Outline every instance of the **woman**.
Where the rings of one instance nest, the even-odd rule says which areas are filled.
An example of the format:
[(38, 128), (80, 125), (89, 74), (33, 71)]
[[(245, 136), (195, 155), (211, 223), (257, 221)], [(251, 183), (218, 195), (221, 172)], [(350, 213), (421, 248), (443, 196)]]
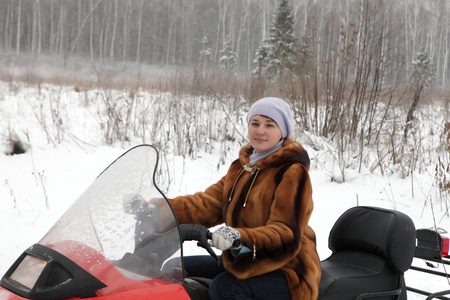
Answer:
[(208, 227), (225, 224), (213, 233), (211, 245), (223, 251), (221, 258), (223, 269), (210, 270), (211, 265), (202, 267), (202, 260), (196, 259), (185, 262), (187, 273), (193, 272), (200, 266), (215, 276), (210, 286), (210, 295), (212, 299), (317, 299), (321, 273), (319, 257), (316, 251), (315, 234), (308, 224), (313, 208), (311, 181), (308, 174), (309, 164), (308, 154), (300, 144), (289, 138), (293, 130), (294, 123), (291, 110), (283, 100), (269, 97), (261, 99), (253, 104), (247, 115), (249, 144), (240, 150), (238, 159), (232, 163), (227, 173), (221, 180), (204, 191), (193, 195), (181, 196), (170, 200), (180, 224), (191, 224), (200, 223)]

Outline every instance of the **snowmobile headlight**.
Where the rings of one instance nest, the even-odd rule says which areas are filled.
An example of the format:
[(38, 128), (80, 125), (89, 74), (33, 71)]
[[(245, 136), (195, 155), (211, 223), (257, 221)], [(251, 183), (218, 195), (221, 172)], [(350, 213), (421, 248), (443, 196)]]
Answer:
[(24, 258), (13, 272), (10, 277), (12, 279), (26, 287), (31, 290), (34, 286), (39, 277), (44, 269), (47, 263), (47, 261), (28, 255), (24, 257)]

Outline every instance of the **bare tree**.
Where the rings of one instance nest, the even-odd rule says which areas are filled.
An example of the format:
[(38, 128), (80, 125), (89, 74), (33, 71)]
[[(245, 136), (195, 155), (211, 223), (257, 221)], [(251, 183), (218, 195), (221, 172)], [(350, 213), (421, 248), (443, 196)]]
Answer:
[(40, 4), (40, 0), (36, 0), (33, 4), (33, 20), (32, 31), (30, 47), (31, 49), (31, 53), (34, 57), (35, 54), (38, 58), (40, 56), (41, 48), (41, 37), (42, 33), (41, 28), (41, 21)]
[(141, 0), (139, 12), (138, 23), (138, 35), (136, 49), (136, 62), (139, 63), (140, 61), (140, 50), (141, 46), (142, 28), (142, 19), (144, 7), (144, 0)]
[(118, 19), (118, 11), (119, 7), (118, 6), (118, 1), (120, 0), (114, 0), (113, 4), (111, 5), (114, 5), (114, 12), (113, 27), (111, 37), (110, 47), (109, 56), (110, 60), (114, 60), (114, 50), (116, 38), (116, 34)]
[(122, 57), (122, 61), (125, 61), (126, 59), (127, 50), (128, 36), (129, 16), (130, 2), (131, 1), (127, 0), (125, 2), (125, 10), (123, 16), (123, 33)]
[(22, 0), (18, 0), (17, 3), (17, 18), (16, 37), (16, 62), (19, 58), (20, 50), (21, 30), (21, 23), (22, 5)]

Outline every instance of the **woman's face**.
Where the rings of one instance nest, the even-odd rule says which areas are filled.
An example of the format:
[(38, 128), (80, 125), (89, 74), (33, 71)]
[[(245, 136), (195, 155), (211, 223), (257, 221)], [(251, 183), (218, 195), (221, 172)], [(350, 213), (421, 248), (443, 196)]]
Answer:
[(255, 149), (256, 152), (261, 152), (269, 150), (275, 146), (281, 139), (282, 135), (281, 131), (276, 122), (269, 118), (265, 116), (259, 115), (254, 115), (250, 120), (248, 128), (248, 135), (251, 146)]

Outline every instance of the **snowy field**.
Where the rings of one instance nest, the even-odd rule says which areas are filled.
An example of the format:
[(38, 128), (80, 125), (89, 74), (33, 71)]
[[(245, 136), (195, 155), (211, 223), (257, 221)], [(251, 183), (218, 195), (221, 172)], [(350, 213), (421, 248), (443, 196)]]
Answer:
[[(17, 101), (5, 96), (0, 102), (0, 127), (5, 140), (7, 130), (13, 128), (22, 138), (27, 135), (31, 145), (25, 154), (9, 156), (0, 152), (0, 223), (1, 233), (0, 256), (0, 275), (4, 274), (12, 263), (26, 248), (39, 240), (63, 213), (109, 164), (117, 157), (137, 143), (106, 145), (93, 132), (94, 125), (83, 122), (86, 115), (77, 115), (76, 122), (81, 127), (77, 134), (78, 139), (65, 138), (61, 143), (54, 145), (48, 141), (36, 118)], [(412, 218), (417, 229), (435, 226), (450, 230), (450, 218), (445, 215), (445, 206), (434, 200), (436, 191), (434, 186), (432, 168), (426, 172), (402, 179), (396, 174), (382, 176), (365, 171), (358, 172), (350, 167), (346, 172), (346, 181), (342, 183), (331, 182), (329, 169), (321, 167), (328, 162), (326, 152), (317, 151), (306, 145), (312, 160), (311, 174), (315, 208), (310, 224), (317, 234), (317, 247), (321, 259), (327, 258), (330, 253), (327, 244), (329, 231), (337, 219), (345, 210), (358, 205), (377, 206), (402, 211)], [(169, 154), (166, 161), (172, 182), (167, 192), (168, 197), (199, 191), (216, 182), (226, 171), (232, 157), (237, 157), (239, 147), (234, 147), (219, 169), (215, 168), (221, 159), (218, 151), (211, 151), (212, 154), (199, 151), (195, 160)], [(450, 285), (445, 278), (427, 276), (413, 271), (407, 271), (406, 276), (407, 285), (432, 291), (450, 289)], [(205, 253), (188, 244), (187, 253)], [(408, 293), (409, 299), (425, 299), (424, 296)], [(420, 266), (425, 266), (425, 261), (417, 260), (413, 263)]]

